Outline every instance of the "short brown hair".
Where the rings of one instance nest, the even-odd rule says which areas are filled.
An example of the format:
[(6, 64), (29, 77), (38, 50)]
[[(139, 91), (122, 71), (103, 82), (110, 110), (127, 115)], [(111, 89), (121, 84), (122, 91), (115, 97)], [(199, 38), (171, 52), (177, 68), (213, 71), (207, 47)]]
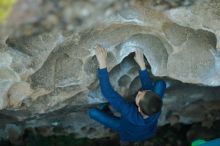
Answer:
[(152, 91), (147, 91), (144, 96), (143, 99), (140, 100), (139, 105), (141, 110), (144, 114), (148, 115), (148, 116), (158, 112), (161, 111), (162, 103), (162, 101), (159, 95), (158, 95)]

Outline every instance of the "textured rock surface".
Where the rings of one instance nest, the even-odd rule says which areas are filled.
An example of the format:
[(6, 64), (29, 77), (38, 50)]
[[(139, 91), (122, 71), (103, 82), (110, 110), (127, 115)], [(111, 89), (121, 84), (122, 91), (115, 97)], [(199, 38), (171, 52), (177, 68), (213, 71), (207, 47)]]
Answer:
[(9, 106), (17, 107), (21, 106), (22, 101), (26, 98), (31, 95), (32, 91), (29, 84), (26, 82), (18, 82), (13, 85), (11, 87), (8, 91), (8, 96)]
[[(110, 0), (103, 2), (92, 0), (86, 1), (49, 1), (21, 0), (13, 10), (19, 13), (13, 12), (7, 23), (14, 22), (10, 30), (6, 24), (1, 26), (0, 51), (0, 109), (1, 129), (6, 129), (5, 124), (15, 123), (21, 129), (38, 127), (50, 134), (74, 133), (79, 137), (100, 137), (109, 135), (109, 130), (89, 118), (87, 114), (88, 109), (106, 100), (101, 95), (96, 73), (98, 65), (96, 60), (94, 46), (99, 43), (108, 50), (108, 68), (112, 85), (122, 95), (130, 101), (140, 87), (140, 81), (138, 75), (138, 67), (133, 58), (135, 48), (141, 49), (145, 54), (147, 66), (154, 80), (163, 78), (167, 83), (168, 87), (165, 95), (163, 111), (160, 121), (161, 125), (166, 123), (175, 116), (181, 121), (187, 123), (206, 120), (214, 120), (219, 118), (220, 105), (219, 100), (220, 86), (219, 43), (219, 17), (220, 2), (216, 0), (187, 1), (170, 1), (162, 0), (157, 2), (153, 1), (119, 1)], [(41, 11), (37, 11), (35, 7), (39, 7)]]

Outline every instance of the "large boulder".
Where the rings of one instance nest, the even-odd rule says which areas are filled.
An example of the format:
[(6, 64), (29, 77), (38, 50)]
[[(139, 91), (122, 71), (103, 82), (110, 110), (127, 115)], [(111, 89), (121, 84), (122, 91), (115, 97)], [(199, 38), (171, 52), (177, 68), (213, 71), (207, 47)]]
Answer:
[[(155, 1), (120, 1), (112, 0), (101, 2), (92, 0), (88, 2), (82, 1), (43, 1), (23, 0), (16, 5), (15, 10), (26, 5), (31, 5), (17, 13), (13, 12), (9, 22), (13, 22), (29, 11), (15, 26), (8, 29), (9, 25), (2, 25), (0, 31), (4, 32), (0, 39), (0, 115), (1, 121), (0, 126), (1, 130), (0, 135), (9, 134), (5, 131), (15, 130), (18, 134), (11, 137), (16, 141), (23, 130), (38, 128), (37, 132), (44, 135), (74, 133), (79, 137), (88, 137), (92, 138), (108, 136), (111, 131), (88, 117), (88, 110), (100, 103), (106, 102), (101, 93), (97, 76), (98, 63), (95, 54), (95, 47), (97, 43), (106, 48), (108, 52), (108, 70), (112, 87), (128, 100), (133, 100), (137, 91), (141, 88), (138, 72), (139, 68), (133, 59), (135, 49), (143, 50), (148, 71), (153, 80), (164, 79), (167, 84), (167, 90), (165, 94), (163, 110), (159, 123), (161, 125), (173, 121), (179, 120), (186, 123), (208, 120), (219, 119), (220, 66), (219, 62), (220, 58), (218, 50), (219, 46), (219, 35), (220, 29), (218, 23), (220, 2), (216, 0), (206, 0), (196, 1), (192, 6), (182, 7), (179, 0), (176, 5), (165, 0), (169, 6), (178, 8), (161, 10), (161, 7), (155, 6)], [(14, 123), (18, 126), (5, 127), (6, 124)], [(40, 10), (36, 11), (34, 6), (38, 6)]]

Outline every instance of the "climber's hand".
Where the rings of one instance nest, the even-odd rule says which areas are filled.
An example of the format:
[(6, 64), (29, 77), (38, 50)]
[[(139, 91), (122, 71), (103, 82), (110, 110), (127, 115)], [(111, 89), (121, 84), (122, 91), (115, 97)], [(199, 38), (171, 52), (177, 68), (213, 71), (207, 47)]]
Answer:
[(142, 70), (146, 69), (145, 65), (143, 52), (138, 49), (136, 49), (134, 59), (141, 69)]
[(106, 49), (102, 47), (98, 44), (97, 43), (96, 50), (96, 55), (99, 65), (99, 67), (100, 69), (108, 67), (106, 65), (107, 53)]

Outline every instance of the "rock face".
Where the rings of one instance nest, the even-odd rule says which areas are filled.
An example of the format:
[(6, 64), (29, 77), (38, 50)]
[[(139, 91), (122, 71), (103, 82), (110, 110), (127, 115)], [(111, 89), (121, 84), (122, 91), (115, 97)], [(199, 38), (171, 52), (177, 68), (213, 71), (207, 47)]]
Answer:
[(26, 98), (31, 95), (32, 91), (29, 84), (26, 82), (17, 82), (19, 83), (14, 83), (16, 84), (12, 85), (8, 92), (8, 96), (9, 106), (16, 107), (22, 106), (21, 105), (22, 101)]
[[(174, 117), (182, 122), (188, 123), (205, 120), (211, 115), (211, 121), (219, 117), (220, 104), (219, 100), (220, 86), (219, 39), (220, 2), (216, 0), (206, 0), (196, 1), (192, 6), (174, 8), (180, 4), (187, 5), (186, 1), (176, 4), (165, 1), (155, 5), (155, 1), (126, 1), (120, 2), (112, 0), (100, 2), (93, 0), (86, 2), (82, 1), (72, 2), (45, 1), (37, 0), (34, 5), (41, 7), (43, 14), (30, 9), (31, 13), (21, 21), (16, 20), (16, 15), (20, 16), (25, 15), (27, 10), (12, 14), (8, 21), (17, 21), (13, 28), (1, 38), (0, 67), (0, 111), (1, 122), (0, 127), (5, 130), (5, 123), (14, 123), (22, 129), (37, 127), (54, 134), (74, 133), (79, 137), (100, 137), (109, 135), (110, 131), (88, 117), (87, 110), (99, 103), (106, 102), (100, 91), (97, 75), (98, 66), (94, 48), (97, 43), (108, 49), (108, 68), (112, 85), (119, 93), (130, 101), (141, 86), (138, 74), (139, 68), (133, 59), (135, 48), (143, 51), (149, 71), (154, 80), (163, 79), (167, 82), (168, 87), (164, 99), (164, 105), (159, 124), (164, 124)], [(16, 5), (15, 10), (24, 5), (33, 5), (30, 0), (23, 0)], [(173, 9), (163, 9), (171, 6)], [(7, 28), (3, 24), (1, 29)], [(201, 109), (206, 112), (201, 113)]]

